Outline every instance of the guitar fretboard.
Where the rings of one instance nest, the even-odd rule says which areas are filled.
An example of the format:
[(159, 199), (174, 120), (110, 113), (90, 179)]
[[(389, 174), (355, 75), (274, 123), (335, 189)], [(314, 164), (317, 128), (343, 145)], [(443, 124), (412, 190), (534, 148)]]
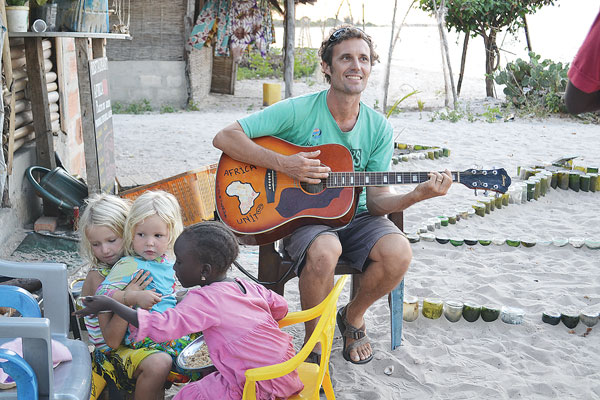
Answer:
[[(428, 172), (331, 172), (326, 180), (326, 187), (330, 188), (339, 187), (352, 187), (375, 186), (395, 185), (406, 184), (417, 184), (427, 181), (429, 178)], [(452, 170), (451, 174), (453, 182), (460, 182), (460, 172)]]

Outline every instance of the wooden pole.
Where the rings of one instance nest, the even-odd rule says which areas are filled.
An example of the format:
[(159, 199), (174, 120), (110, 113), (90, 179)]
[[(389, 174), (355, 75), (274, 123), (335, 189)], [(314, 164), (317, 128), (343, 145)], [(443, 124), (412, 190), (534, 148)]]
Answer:
[(293, 97), (294, 62), (295, 25), (295, 0), (286, 0), (285, 7), (285, 45), (284, 68), (285, 98)]
[(444, 4), (445, 0), (441, 0), (439, 8), (436, 5), (436, 1), (432, 0), (436, 9), (436, 15), (438, 22), (438, 28), (440, 36), (440, 44), (441, 48), (443, 69), (444, 73), (445, 89), (446, 96), (445, 97), (445, 106), (448, 107), (449, 103), (449, 98), (448, 87), (449, 85), (453, 96), (453, 106), (456, 107), (457, 103), (457, 98), (453, 75), (450, 60), (447, 40), (445, 32), (444, 15), (445, 11)]
[(37, 163), (41, 166), (53, 170), (56, 166), (54, 151), (54, 142), (48, 105), (48, 95), (42, 45), (42, 39), (38, 37), (28, 37), (24, 39), (25, 45), (29, 86), (29, 94), (32, 107), (36, 137)]
[(529, 53), (530, 52), (533, 52), (532, 47), (530, 39), (527, 21), (525, 15), (523, 15), (524, 28), (525, 32), (526, 40)]
[(90, 194), (100, 192), (100, 182), (94, 122), (89, 70), (89, 44), (87, 38), (75, 38), (75, 42), (79, 88), (82, 130), (85, 156), (87, 181), (88, 189)]
[(362, 4), (362, 30), (365, 31), (365, 10), (364, 1)]
[[(15, 112), (15, 93), (13, 85), (13, 73), (10, 52), (8, 33), (6, 31), (4, 38), (2, 57), (2, 63), (4, 67), (5, 78), (7, 86), (11, 94), (10, 104), (9, 125), (8, 147), (7, 162), (7, 175), (11, 176), (12, 172), (14, 150)], [(6, 21), (5, 1), (0, 1), (0, 12), (2, 17), (2, 21)], [(0, 198), (2, 198), (2, 194), (0, 192)]]
[(394, 6), (392, 22), (391, 36), (390, 41), (389, 48), (384, 81), (384, 91), (383, 106), (383, 110), (384, 116), (387, 112), (387, 98), (388, 94), (389, 80), (391, 65), (394, 43), (394, 34), (396, 17), (397, 7), (397, 0), (394, 0)]
[(470, 31), (465, 32), (465, 36), (463, 44), (463, 49), (462, 53), (460, 70), (458, 82), (457, 87), (457, 96), (460, 96), (460, 93), (463, 79), (464, 75), (464, 70), (466, 62), (466, 58), (468, 43), (469, 41)]

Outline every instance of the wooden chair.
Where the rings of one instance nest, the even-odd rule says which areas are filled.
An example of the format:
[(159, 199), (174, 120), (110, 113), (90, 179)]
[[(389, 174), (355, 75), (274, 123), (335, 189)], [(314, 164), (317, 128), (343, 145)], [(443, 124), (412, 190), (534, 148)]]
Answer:
[[(284, 294), (285, 283), (296, 276), (291, 267), (293, 263), (283, 248), (282, 241), (259, 246), (258, 280), (262, 282), (277, 282), (277, 283), (265, 286), (283, 296)], [(388, 299), (390, 306), (391, 332), (391, 344), (392, 350), (399, 346), (401, 342), (403, 302), (404, 280), (390, 293)], [(341, 258), (336, 267), (335, 274), (340, 275), (350, 274), (350, 276), (359, 272)], [(388, 218), (401, 230), (403, 230), (403, 212), (389, 213)], [(354, 295), (358, 287), (358, 279), (352, 279), (351, 299)]]
[[(319, 390), (322, 386), (328, 400), (333, 400), (335, 397), (328, 368), (336, 322), (337, 301), (348, 277), (344, 274), (336, 283), (329, 295), (318, 305), (310, 309), (298, 312), (289, 313), (286, 317), (279, 321), (279, 326), (283, 327), (311, 320), (320, 317), (315, 329), (307, 342), (294, 357), (282, 363), (245, 370), (246, 379), (242, 400), (256, 400), (256, 382), (274, 379), (288, 374), (297, 369), (300, 379), (304, 385), (302, 392), (289, 398), (290, 400), (299, 399), (320, 399)], [(322, 354), (320, 364), (304, 362), (317, 342), (321, 343)]]

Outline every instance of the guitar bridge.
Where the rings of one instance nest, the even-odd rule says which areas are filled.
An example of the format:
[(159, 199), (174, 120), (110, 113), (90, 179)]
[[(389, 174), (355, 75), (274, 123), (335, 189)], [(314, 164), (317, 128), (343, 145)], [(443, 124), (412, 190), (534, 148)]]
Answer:
[(265, 174), (264, 185), (267, 199), (267, 203), (274, 203), (275, 199), (275, 195), (277, 184), (277, 172), (271, 169), (267, 169)]

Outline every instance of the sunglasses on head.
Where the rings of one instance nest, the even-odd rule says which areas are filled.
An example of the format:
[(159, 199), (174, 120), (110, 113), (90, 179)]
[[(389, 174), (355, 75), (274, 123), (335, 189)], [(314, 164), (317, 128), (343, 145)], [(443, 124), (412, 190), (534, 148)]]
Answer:
[(330, 36), (328, 40), (331, 43), (336, 42), (344, 33), (353, 29), (355, 29), (366, 35), (360, 28), (352, 27), (342, 27), (333, 32)]

